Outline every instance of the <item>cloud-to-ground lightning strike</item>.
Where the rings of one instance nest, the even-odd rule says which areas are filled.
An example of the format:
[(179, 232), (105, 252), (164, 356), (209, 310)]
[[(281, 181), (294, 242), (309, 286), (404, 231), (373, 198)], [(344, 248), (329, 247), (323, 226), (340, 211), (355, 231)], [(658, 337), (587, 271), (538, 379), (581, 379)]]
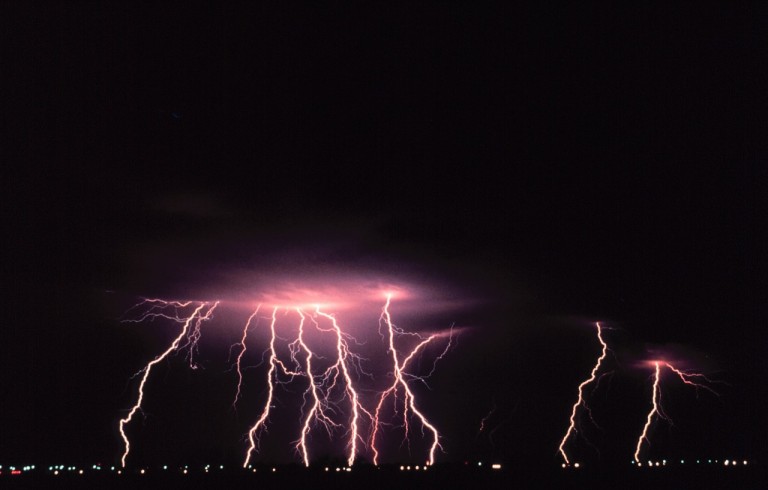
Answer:
[(602, 336), (602, 327), (598, 321), (596, 324), (597, 333), (597, 337), (602, 347), (601, 353), (592, 369), (588, 378), (578, 385), (578, 396), (576, 401), (573, 405), (569, 421), (569, 426), (559, 446), (559, 451), (563, 458), (566, 465), (570, 465), (570, 461), (565, 450), (565, 445), (570, 436), (576, 432), (575, 423), (577, 411), (580, 406), (584, 406), (588, 411), (588, 408), (584, 399), (583, 391), (585, 387), (597, 379), (597, 374), (603, 361), (607, 357), (608, 347)]
[(711, 382), (707, 377), (699, 373), (687, 373), (676, 368), (668, 362), (656, 360), (652, 361), (654, 368), (652, 395), (652, 407), (646, 417), (646, 421), (637, 442), (634, 454), (634, 461), (638, 466), (642, 465), (640, 459), (640, 455), (643, 441), (649, 444), (648, 433), (655, 416), (657, 415), (663, 419), (668, 421), (670, 420), (664, 411), (661, 402), (660, 382), (661, 374), (661, 368), (666, 367), (673, 372), (686, 384), (693, 387), (697, 390), (704, 389), (716, 395), (718, 394), (711, 388), (705, 385), (693, 381), (692, 378), (700, 378), (705, 380)]
[[(268, 395), (262, 414), (247, 434), (250, 443), (243, 466), (247, 468), (253, 453), (258, 448), (258, 433), (265, 428), (274, 395), (274, 386), (280, 371), (290, 377), (301, 376), (306, 377), (309, 385), (304, 394), (305, 405), (308, 396), (312, 398), (311, 406), (304, 416), (300, 437), (294, 447), (301, 453), (304, 464), (308, 466), (310, 461), (307, 439), (313, 421), (319, 421), (330, 435), (333, 429), (344, 425), (333, 420), (326, 412), (337, 402), (330, 399), (332, 390), (340, 383), (344, 386), (344, 398), (349, 400), (352, 411), (349, 434), (347, 463), (352, 466), (356, 458), (359, 435), (358, 421), (361, 413), (371, 416), (361, 403), (350, 372), (349, 360), (360, 360), (350, 352), (346, 336), (333, 316), (322, 311), (316, 306), (312, 320), (314, 327), (320, 331), (333, 333), (336, 338), (336, 362), (329, 367), (320, 375), (315, 374), (312, 367), (313, 353), (305, 341), (305, 325), (308, 314), (298, 307), (294, 308), (300, 319), (298, 326), (298, 337), (288, 345), (291, 352), (291, 361), (297, 366), (296, 370), (289, 369), (284, 362), (279, 359), (275, 348), (277, 313), (279, 307), (274, 307), (270, 328), (271, 332), (269, 354), (270, 367), (267, 375)], [(305, 366), (302, 371), (299, 361), (296, 357), (298, 351), (305, 351)], [(326, 328), (320, 327), (317, 317), (325, 318), (330, 321), (332, 327)]]
[(261, 414), (255, 423), (248, 432), (248, 437), (250, 445), (247, 451), (243, 467), (247, 467), (253, 452), (258, 447), (258, 432), (264, 428), (267, 419), (272, 405), (276, 372), (278, 364), (285, 366), (279, 362), (275, 348), (276, 333), (275, 328), (278, 308), (274, 307), (272, 314), (270, 328), (271, 334), (269, 352), (269, 369), (267, 375), (268, 396)]
[(654, 361), (654, 379), (652, 391), (652, 410), (647, 414), (646, 421), (644, 425), (640, 436), (638, 439), (634, 455), (634, 459), (637, 464), (640, 465), (640, 453), (643, 440), (647, 441), (648, 443), (647, 434), (655, 414), (659, 414), (663, 418), (667, 418), (662, 409), (659, 403), (659, 392), (660, 370), (660, 361)]
[[(210, 319), (215, 309), (219, 303), (200, 302), (195, 308), (192, 314), (185, 318), (179, 316), (178, 309), (188, 307), (192, 302), (167, 301), (155, 299), (147, 299), (138, 305), (147, 304), (151, 306), (138, 320), (127, 320), (134, 322), (140, 322), (147, 319), (164, 318), (183, 324), (182, 330), (165, 351), (147, 364), (137, 375), (143, 373), (138, 389), (138, 399), (125, 418), (121, 419), (119, 423), (119, 429), (125, 448), (120, 462), (124, 468), (130, 449), (130, 442), (125, 432), (125, 426), (130, 423), (137, 411), (141, 410), (141, 406), (144, 396), (144, 388), (153, 366), (165, 359), (173, 352), (180, 348), (189, 347), (190, 350), (194, 349), (200, 337), (200, 326), (202, 321)], [(190, 352), (190, 365), (194, 367)], [(181, 342), (186, 339), (182, 347)]]
[[(371, 450), (375, 464), (379, 462), (381, 427), (389, 424), (381, 420), (383, 406), (387, 399), (394, 399), (396, 416), (402, 416), (401, 426), (405, 431), (403, 443), (409, 442), (410, 420), (415, 417), (421, 422), (422, 433), (430, 432), (431, 438), (427, 464), (434, 463), (436, 449), (440, 447), (440, 435), (435, 427), (417, 407), (416, 397), (409, 384), (412, 380), (423, 382), (435, 371), (437, 362), (446, 354), (452, 343), (453, 331), (426, 335), (402, 330), (393, 324), (389, 312), (391, 298), (389, 294), (378, 321), (378, 332), (387, 345), (387, 357), (391, 359), (393, 382), (383, 391), (375, 395), (375, 412), (365, 407), (357, 385), (363, 376), (373, 379), (374, 375), (363, 370), (365, 359), (351, 349), (353, 345), (362, 345), (341, 326), (335, 315), (324, 311), (320, 305), (294, 304), (273, 304), (270, 317), (260, 317), (261, 303), (248, 317), (238, 341), (231, 345), (230, 350), (238, 348), (232, 367), (236, 371), (237, 379), (232, 408), (236, 407), (243, 393), (244, 373), (243, 363), (251, 333), (258, 328), (261, 321), (269, 319), (269, 344), (262, 357), (269, 362), (266, 374), (266, 396), (259, 414), (247, 432), (247, 447), (242, 467), (248, 467), (259, 450), (260, 438), (265, 432), (274, 406), (277, 386), (291, 383), (298, 378), (307, 382), (302, 399), (299, 436), (292, 445), (306, 467), (311, 461), (309, 439), (314, 428), (321, 426), (332, 440), (336, 431), (344, 430), (346, 462), (351, 467), (362, 451)], [(137, 402), (119, 425), (125, 448), (121, 461), (124, 468), (131, 445), (124, 428), (141, 409), (146, 381), (154, 366), (175, 352), (187, 349), (187, 361), (195, 368), (193, 356), (201, 335), (201, 322), (210, 319), (219, 302), (167, 301), (159, 299), (146, 299), (128, 311), (143, 305), (147, 308), (138, 318), (125, 321), (138, 322), (160, 318), (182, 324), (182, 330), (167, 349), (145, 366), (136, 376), (141, 375)], [(430, 373), (419, 376), (408, 372), (409, 365), (435, 338), (448, 336), (447, 346), (435, 359)], [(332, 354), (317, 355), (307, 338), (314, 335), (332, 339)], [(397, 338), (404, 335), (417, 341), (409, 351), (399, 353), (395, 346)], [(287, 349), (288, 354), (282, 354), (278, 342)], [(290, 318), (284, 325), (282, 317)], [(287, 329), (287, 335), (277, 334)]]
[(248, 319), (243, 329), (243, 334), (240, 343), (235, 345), (240, 345), (240, 351), (236, 359), (235, 363), (238, 379), (236, 393), (232, 405), (235, 409), (241, 392), (242, 379), (243, 381), (241, 362), (247, 348), (246, 342), (249, 328), (254, 318), (259, 313), (260, 305)]
[(332, 427), (337, 427), (338, 425), (326, 415), (326, 406), (321, 399), (320, 388), (316, 380), (312, 367), (312, 363), (313, 353), (305, 341), (305, 336), (304, 327), (306, 316), (299, 308), (295, 309), (300, 316), (299, 332), (298, 341), (302, 349), (306, 354), (306, 370), (309, 386), (304, 394), (304, 404), (308, 395), (311, 395), (312, 404), (306, 415), (302, 426), (300, 439), (295, 445), (296, 449), (301, 452), (304, 464), (308, 467), (310, 463), (309, 452), (307, 444), (307, 438), (311, 429), (311, 425), (313, 421), (320, 421), (330, 436)]
[[(386, 399), (391, 395), (397, 400), (398, 387), (402, 388), (404, 395), (402, 418), (406, 441), (410, 430), (408, 419), (408, 409), (420, 420), (422, 427), (428, 429), (432, 434), (433, 441), (429, 450), (427, 464), (431, 466), (434, 462), (436, 448), (442, 448), (439, 442), (440, 435), (435, 427), (416, 407), (415, 396), (410, 387), (406, 378), (410, 376), (404, 370), (416, 353), (434, 339), (437, 335), (431, 335), (425, 338), (418, 336), (421, 340), (402, 361), (398, 359), (398, 352), (394, 344), (395, 333), (402, 333), (392, 322), (389, 310), (391, 296), (388, 296), (380, 318), (386, 328), (388, 344), (388, 352), (391, 356), (393, 368), (393, 380), (389, 387), (380, 394), (378, 403), (374, 411), (373, 426), (371, 437), (371, 445), (374, 455), (373, 460), (374, 464), (378, 464), (379, 452), (375, 444), (381, 421), (381, 410)], [(445, 354), (450, 346), (450, 336), (449, 342), (442, 354), (438, 356), (437, 361)]]
[(359, 396), (353, 384), (353, 381), (349, 372), (349, 360), (352, 355), (349, 350), (349, 346), (334, 316), (320, 311), (318, 306), (315, 311), (317, 315), (327, 318), (331, 323), (332, 329), (336, 336), (337, 362), (326, 371), (325, 379), (333, 379), (326, 393), (329, 393), (335, 385), (339, 374), (343, 374), (344, 382), (345, 397), (349, 399), (350, 404), (352, 408), (352, 416), (349, 430), (350, 436), (348, 445), (349, 451), (347, 462), (351, 467), (354, 463), (357, 453), (358, 434), (359, 434), (358, 422), (361, 410), (370, 417), (370, 413), (363, 408), (359, 400)]

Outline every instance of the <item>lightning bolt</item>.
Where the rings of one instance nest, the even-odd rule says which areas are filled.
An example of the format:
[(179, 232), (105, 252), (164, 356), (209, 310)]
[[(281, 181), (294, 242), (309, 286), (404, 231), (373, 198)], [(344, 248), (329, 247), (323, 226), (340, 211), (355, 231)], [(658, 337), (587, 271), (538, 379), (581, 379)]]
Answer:
[(647, 435), (655, 414), (659, 414), (665, 419), (665, 415), (661, 410), (659, 402), (660, 394), (659, 390), (660, 372), (660, 364), (658, 361), (654, 361), (654, 379), (652, 391), (652, 409), (647, 415), (645, 423), (640, 436), (638, 439), (634, 455), (635, 462), (640, 466), (640, 454), (642, 443), (644, 440), (649, 443)]
[[(453, 332), (424, 335), (401, 330), (392, 323), (389, 311), (391, 296), (387, 300), (379, 318), (379, 333), (388, 345), (388, 353), (391, 358), (393, 382), (384, 392), (377, 393), (378, 399), (375, 414), (364, 406), (356, 384), (362, 376), (374, 377), (363, 369), (364, 358), (350, 348), (352, 343), (361, 344), (342, 328), (334, 314), (323, 311), (319, 305), (311, 309), (298, 306), (273, 306), (269, 323), (269, 345), (261, 357), (269, 363), (266, 378), (266, 398), (258, 416), (247, 432), (247, 447), (242, 467), (247, 468), (259, 450), (260, 438), (266, 431), (275, 401), (277, 385), (287, 385), (298, 377), (306, 380), (301, 409), (299, 437), (292, 444), (305, 466), (309, 466), (311, 458), (308, 441), (314, 428), (322, 427), (332, 439), (337, 430), (344, 429), (346, 460), (351, 467), (361, 452), (370, 446), (376, 465), (380, 456), (376, 445), (383, 423), (380, 419), (383, 405), (391, 397), (395, 404), (395, 413), (399, 416), (398, 405), (402, 403), (402, 425), (405, 431), (404, 443), (409, 441), (410, 422), (414, 417), (420, 421), (423, 435), (429, 431), (432, 441), (429, 451), (428, 464), (433, 464), (436, 448), (442, 448), (438, 431), (419, 409), (410, 384), (413, 380), (425, 383), (452, 344)], [(202, 322), (211, 318), (219, 302), (168, 301), (160, 299), (146, 299), (128, 311), (143, 305), (144, 311), (136, 319), (124, 320), (132, 322), (162, 319), (180, 324), (182, 329), (167, 349), (147, 364), (136, 376), (141, 375), (136, 403), (125, 418), (120, 420), (119, 429), (126, 448), (121, 460), (124, 468), (130, 449), (130, 442), (124, 429), (141, 409), (145, 394), (145, 385), (154, 366), (176, 352), (187, 349), (186, 358), (192, 368), (197, 368), (194, 357), (201, 334)], [(249, 335), (259, 325), (261, 304), (247, 318), (238, 341), (230, 346), (230, 357), (237, 350), (232, 367), (237, 373), (237, 381), (232, 407), (236, 407), (242, 395), (244, 377), (242, 363), (246, 353)], [(408, 372), (409, 365), (431, 343), (443, 336), (449, 337), (445, 349), (436, 357), (429, 374), (417, 376)], [(307, 338), (312, 329), (333, 339), (333, 353), (328, 365), (319, 368), (316, 359), (324, 359), (313, 351)], [(397, 351), (395, 345), (396, 337), (408, 336), (418, 341), (411, 349), (403, 353)], [(278, 324), (278, 314), (299, 320), (289, 325)], [(278, 341), (287, 343), (287, 354), (279, 355)], [(278, 328), (292, 332), (285, 338), (278, 336)]]
[(298, 342), (301, 348), (306, 354), (305, 362), (306, 366), (306, 374), (309, 381), (309, 386), (304, 395), (305, 404), (308, 395), (311, 396), (312, 404), (305, 417), (302, 427), (300, 439), (295, 445), (296, 449), (301, 452), (304, 463), (308, 468), (310, 462), (307, 441), (311, 428), (311, 423), (316, 420), (324, 426), (330, 436), (333, 428), (339, 426), (326, 413), (326, 404), (323, 403), (321, 393), (321, 387), (317, 382), (312, 367), (312, 363), (313, 353), (305, 342), (304, 333), (304, 324), (307, 316), (298, 307), (296, 310), (300, 317)]
[(334, 316), (323, 312), (317, 306), (314, 313), (329, 320), (336, 338), (337, 362), (326, 370), (325, 379), (331, 379), (333, 380), (327, 390), (328, 394), (336, 384), (339, 373), (343, 375), (345, 397), (349, 399), (352, 410), (352, 414), (349, 431), (350, 433), (349, 441), (347, 445), (349, 452), (347, 460), (349, 466), (353, 465), (356, 457), (359, 434), (358, 422), (361, 411), (370, 417), (370, 413), (363, 408), (360, 402), (358, 393), (355, 389), (349, 370), (348, 361), (354, 356), (350, 353), (348, 344), (345, 336), (341, 330)]
[(277, 319), (278, 306), (273, 309), (270, 325), (270, 331), (271, 333), (269, 351), (269, 369), (267, 375), (268, 395), (263, 409), (261, 414), (255, 423), (248, 432), (248, 437), (250, 445), (246, 453), (246, 457), (242, 467), (247, 468), (253, 452), (257, 448), (259, 440), (258, 435), (260, 431), (264, 429), (266, 421), (269, 415), (274, 394), (274, 386), (276, 379), (276, 371), (278, 364), (284, 366), (278, 359), (275, 347), (276, 333), (275, 326)]
[[(130, 449), (130, 442), (125, 432), (125, 426), (130, 423), (136, 413), (141, 410), (141, 405), (145, 396), (144, 388), (153, 367), (165, 359), (173, 352), (183, 348), (190, 347), (188, 357), (190, 364), (194, 369), (191, 351), (195, 348), (200, 337), (200, 327), (202, 322), (211, 318), (213, 312), (218, 305), (218, 301), (211, 304), (207, 302), (200, 302), (195, 308), (192, 314), (185, 318), (179, 316), (178, 309), (188, 307), (193, 302), (166, 301), (158, 299), (146, 299), (137, 306), (148, 304), (148, 310), (136, 320), (126, 320), (130, 322), (140, 322), (148, 319), (165, 318), (182, 324), (182, 330), (167, 349), (147, 364), (137, 375), (143, 373), (138, 389), (138, 399), (125, 418), (119, 420), (119, 430), (124, 443), (124, 452), (121, 458), (121, 463), (124, 468)], [(202, 314), (207, 305), (208, 309)]]
[[(304, 416), (300, 439), (294, 446), (301, 454), (305, 465), (309, 466), (309, 455), (307, 440), (313, 421), (319, 421), (330, 434), (333, 428), (342, 426), (330, 418), (326, 413), (333, 402), (330, 400), (331, 392), (337, 385), (343, 384), (344, 397), (350, 401), (352, 413), (349, 429), (348, 455), (347, 462), (351, 466), (355, 461), (359, 436), (358, 422), (361, 412), (370, 416), (369, 412), (362, 407), (349, 368), (350, 359), (358, 359), (349, 349), (347, 335), (343, 333), (334, 316), (323, 312), (317, 306), (314, 312), (314, 317), (321, 317), (330, 321), (331, 328), (323, 328), (313, 319), (314, 326), (321, 331), (332, 332), (336, 338), (336, 362), (318, 377), (313, 371), (312, 364), (313, 354), (305, 340), (305, 326), (307, 315), (301, 308), (293, 308), (299, 316), (298, 337), (289, 344), (291, 361), (297, 368), (291, 370), (278, 356), (275, 348), (277, 313), (279, 308), (275, 306), (270, 327), (271, 335), (269, 351), (269, 370), (267, 374), (268, 396), (261, 414), (248, 433), (248, 438), (250, 443), (243, 466), (247, 467), (255, 450), (258, 446), (258, 435), (265, 427), (273, 401), (275, 384), (281, 382), (277, 376), (282, 373), (290, 377), (302, 376), (308, 379), (309, 385), (304, 394), (305, 405), (308, 396), (312, 399), (310, 409)], [(297, 356), (302, 350), (305, 354), (305, 368), (303, 371)]]
[(702, 379), (709, 383), (713, 383), (715, 382), (704, 375), (700, 373), (688, 373), (678, 369), (668, 363), (664, 364), (672, 371), (686, 384), (695, 388), (698, 394), (698, 389), (704, 389), (717, 396), (720, 395), (710, 387), (696, 382), (692, 379)]
[(597, 333), (597, 337), (602, 347), (601, 353), (592, 369), (588, 378), (578, 385), (578, 396), (576, 401), (573, 405), (569, 421), (569, 426), (559, 446), (559, 450), (564, 460), (566, 465), (570, 465), (570, 461), (565, 451), (565, 445), (570, 436), (577, 431), (575, 428), (575, 421), (578, 408), (582, 406), (589, 410), (584, 400), (583, 391), (585, 387), (595, 381), (603, 360), (607, 357), (608, 347), (603, 338), (601, 325), (598, 321), (596, 324)]
[(480, 421), (478, 432), (477, 436), (478, 436), (486, 430), (486, 425), (497, 409), (497, 406), (494, 402), (492, 407), (489, 411)]
[(259, 312), (261, 304), (249, 317), (243, 329), (243, 332), (241, 340), (238, 344), (234, 344), (233, 347), (239, 344), (241, 348), (235, 362), (236, 370), (238, 378), (236, 393), (232, 404), (232, 408), (236, 408), (237, 402), (241, 394), (241, 387), (243, 378), (241, 366), (241, 362), (247, 348), (246, 341), (250, 325), (253, 320)]
[[(388, 295), (380, 319), (387, 329), (388, 352), (391, 356), (393, 368), (393, 380), (389, 387), (381, 393), (373, 417), (373, 427), (371, 437), (371, 445), (374, 455), (373, 460), (374, 464), (378, 464), (379, 452), (375, 444), (381, 423), (381, 412), (384, 402), (392, 395), (397, 403), (398, 387), (402, 388), (404, 393), (402, 421), (405, 432), (404, 440), (407, 440), (410, 429), (408, 418), (408, 409), (419, 419), (423, 427), (432, 432), (432, 443), (429, 447), (427, 465), (433, 465), (436, 448), (442, 448), (439, 442), (440, 435), (435, 427), (418, 409), (415, 402), (415, 396), (405, 378), (424, 379), (408, 374), (404, 370), (412, 358), (423, 348), (438, 336), (431, 335), (421, 340), (401, 362), (398, 358), (398, 353), (394, 345), (395, 333), (404, 333), (392, 323), (389, 308), (392, 296)], [(448, 344), (442, 354), (437, 358), (435, 362), (442, 358), (450, 346), (452, 335), (450, 335)]]
[(718, 393), (708, 386), (695, 382), (694, 379), (702, 379), (708, 382), (713, 382), (701, 373), (688, 373), (676, 368), (666, 361), (653, 361), (654, 369), (652, 395), (652, 407), (646, 417), (646, 421), (637, 442), (634, 457), (635, 462), (640, 466), (640, 455), (643, 441), (650, 445), (648, 434), (651, 425), (656, 415), (669, 422), (670, 418), (666, 415), (661, 404), (660, 380), (661, 376), (661, 368), (666, 367), (682, 380), (687, 385), (692, 386), (697, 390), (704, 389), (718, 396)]

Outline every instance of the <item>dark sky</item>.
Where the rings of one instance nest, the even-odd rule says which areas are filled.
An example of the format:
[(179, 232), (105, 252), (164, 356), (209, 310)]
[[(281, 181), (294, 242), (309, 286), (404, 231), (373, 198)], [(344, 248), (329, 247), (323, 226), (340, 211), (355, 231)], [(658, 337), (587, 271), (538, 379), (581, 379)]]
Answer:
[[(584, 428), (605, 461), (628, 461), (650, 396), (649, 372), (633, 366), (660, 350), (720, 381), (720, 399), (671, 383), (666, 393), (676, 428), (658, 425), (658, 456), (766, 457), (767, 428), (765, 243), (766, 183), (766, 13), (760, 3), (644, 2), (632, 4), (535, 2), (448, 6), (443, 2), (344, 4), (269, 3), (253, 8), (197, 2), (149, 7), (116, 3), (53, 2), (49, 4), (6, 6), (5, 66), (20, 66), (5, 96), (12, 101), (5, 141), (23, 159), (4, 170), (7, 299), (3, 346), (0, 462), (117, 461), (121, 449), (115, 425), (136, 396), (128, 378), (167, 345), (147, 328), (119, 323), (124, 310), (142, 296), (214, 298), (231, 277), (273, 266), (288, 276), (305, 267), (374, 270), (421, 281), (474, 303), (445, 315), (444, 322), (472, 326), (440, 367), (424, 399), (444, 433), (448, 460), (488, 457), (558, 463), (556, 451), (578, 384), (599, 352), (592, 322), (600, 320), (613, 329), (605, 335), (617, 354), (608, 360), (614, 378), (594, 393), (593, 406), (602, 429)], [(204, 373), (191, 373), (172, 361), (158, 377), (157, 392), (171, 393), (167, 411), (157, 402), (137, 441), (143, 460), (198, 458), (239, 461), (248, 414), (227, 411), (233, 380), (218, 364), (230, 340), (209, 335), (202, 348), (211, 361)], [(170, 419), (178, 408), (185, 424), (208, 420), (193, 438)], [(582, 460), (597, 460), (598, 454), (581, 440), (571, 448)], [(492, 407), (493, 438), (477, 433), (480, 420)]]

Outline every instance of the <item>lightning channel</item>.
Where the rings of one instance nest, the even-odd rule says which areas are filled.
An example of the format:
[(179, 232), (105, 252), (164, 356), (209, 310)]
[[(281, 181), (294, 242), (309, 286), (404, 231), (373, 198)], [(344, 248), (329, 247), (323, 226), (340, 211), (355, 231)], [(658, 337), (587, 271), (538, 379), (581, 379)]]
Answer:
[(241, 362), (247, 348), (246, 342), (250, 325), (253, 320), (259, 312), (261, 305), (259, 305), (253, 313), (249, 317), (243, 329), (242, 337), (239, 343), (234, 345), (240, 345), (240, 351), (235, 361), (236, 371), (238, 378), (235, 397), (232, 404), (233, 410), (236, 406), (241, 394), (241, 388), (243, 377), (242, 373)]
[(661, 375), (661, 370), (664, 366), (674, 373), (683, 383), (696, 389), (697, 394), (701, 388), (719, 397), (717, 392), (707, 385), (694, 381), (700, 379), (710, 383), (714, 382), (702, 374), (687, 372), (677, 368), (667, 361), (653, 361), (654, 367), (652, 402), (651, 410), (647, 415), (645, 424), (637, 442), (634, 456), (634, 460), (637, 465), (641, 466), (640, 456), (643, 441), (650, 445), (648, 434), (655, 415), (671, 423), (671, 419), (666, 414), (661, 403), (660, 381)]
[(583, 392), (584, 388), (595, 381), (603, 360), (607, 357), (608, 347), (602, 336), (602, 328), (599, 322), (596, 322), (597, 337), (601, 347), (601, 353), (591, 371), (590, 376), (579, 384), (578, 389), (578, 396), (576, 401), (573, 405), (569, 421), (569, 426), (560, 444), (558, 449), (563, 458), (566, 465), (570, 465), (570, 461), (565, 450), (565, 445), (570, 436), (576, 432), (575, 423), (578, 408), (582, 406), (588, 409), (585, 401)]
[[(218, 305), (218, 301), (211, 304), (207, 302), (200, 302), (196, 307), (191, 315), (185, 318), (179, 316), (178, 309), (188, 306), (193, 302), (166, 301), (157, 299), (148, 299), (139, 304), (150, 304), (149, 309), (136, 320), (127, 320), (133, 322), (140, 322), (149, 318), (164, 318), (183, 324), (181, 331), (166, 350), (151, 361), (137, 374), (142, 374), (138, 389), (138, 398), (126, 417), (119, 420), (119, 430), (124, 443), (124, 450), (121, 460), (122, 467), (126, 467), (126, 461), (130, 451), (130, 442), (125, 430), (125, 426), (130, 423), (136, 413), (141, 410), (141, 406), (145, 395), (144, 388), (153, 367), (165, 359), (173, 352), (184, 347), (194, 348), (200, 336), (200, 327), (202, 322), (209, 319)], [(174, 313), (168, 313), (167, 309), (171, 309)], [(207, 305), (209, 309), (202, 313)]]
[[(374, 464), (378, 464), (379, 456), (379, 451), (376, 445), (377, 436), (381, 425), (381, 411), (385, 401), (392, 395), (396, 404), (398, 400), (398, 387), (404, 392), (402, 419), (406, 442), (410, 431), (408, 416), (408, 411), (414, 414), (422, 424), (422, 428), (426, 428), (432, 435), (432, 442), (429, 448), (427, 462), (428, 466), (434, 464), (436, 450), (443, 447), (439, 444), (440, 434), (436, 428), (416, 406), (415, 396), (410, 387), (406, 378), (412, 376), (403, 371), (411, 359), (424, 347), (437, 337), (437, 335), (431, 335), (421, 340), (401, 362), (398, 358), (398, 352), (395, 346), (395, 333), (400, 331), (392, 322), (389, 308), (391, 301), (391, 295), (388, 295), (380, 319), (386, 330), (386, 338), (388, 345), (387, 353), (391, 355), (393, 370), (393, 381), (379, 396), (378, 402), (373, 414), (373, 427), (370, 438)], [(438, 359), (442, 358), (450, 346), (451, 335), (449, 337), (449, 344)]]

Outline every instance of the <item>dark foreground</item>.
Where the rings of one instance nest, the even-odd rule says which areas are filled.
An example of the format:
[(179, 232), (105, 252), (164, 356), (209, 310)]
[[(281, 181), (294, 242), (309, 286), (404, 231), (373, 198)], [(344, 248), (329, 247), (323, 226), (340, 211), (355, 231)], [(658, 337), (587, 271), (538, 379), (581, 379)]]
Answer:
[(655, 489), (682, 489), (765, 490), (768, 486), (765, 468), (758, 465), (734, 468), (715, 467), (639, 468), (630, 467), (614, 470), (603, 468), (591, 470), (585, 469), (498, 469), (437, 465), (426, 471), (404, 471), (397, 467), (357, 467), (353, 471), (297, 468), (293, 467), (263, 468), (254, 473), (235, 471), (190, 472), (186, 475), (179, 471), (129, 472), (120, 475), (110, 472), (78, 474), (64, 473), (57, 475), (46, 472), (0, 477), (0, 488), (42, 488), (86, 489), (97, 488), (124, 489), (220, 489), (224, 490), (247, 489), (313, 489), (322, 488), (345, 489), (453, 489), (457, 488), (480, 489)]

